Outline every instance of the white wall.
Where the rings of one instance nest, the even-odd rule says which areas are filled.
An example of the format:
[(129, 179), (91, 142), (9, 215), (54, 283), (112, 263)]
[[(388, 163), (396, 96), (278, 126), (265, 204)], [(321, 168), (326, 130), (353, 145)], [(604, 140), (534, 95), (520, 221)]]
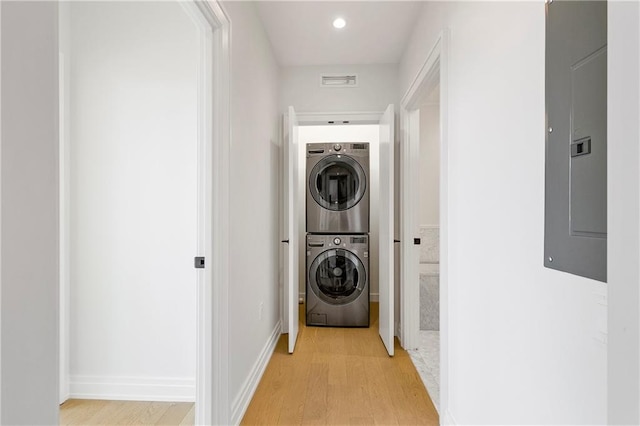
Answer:
[(440, 107), (437, 103), (436, 105), (425, 105), (420, 107), (420, 151), (419, 174), (420, 183), (419, 186), (419, 202), (420, 206), (419, 225), (435, 226), (439, 226), (439, 211), (440, 157)]
[[(380, 65), (348, 65), (293, 67), (282, 68), (281, 110), (286, 111), (287, 106), (293, 106), (297, 112), (383, 112), (389, 104), (397, 104), (399, 99), (397, 82), (398, 74), (398, 68), (396, 64), (382, 64)], [(320, 87), (320, 76), (324, 73), (358, 73), (358, 87), (346, 88), (332, 88)]]
[(0, 82), (1, 89), (0, 116), (1, 161), (0, 166), (1, 198), (1, 248), (0, 269), (1, 295), (1, 368), (0, 388), (1, 424), (58, 424), (58, 241), (57, 232), (58, 202), (58, 164), (57, 45), (57, 5), (52, 2), (1, 2), (0, 7), (1, 18), (0, 29), (2, 42), (0, 55), (2, 64)]
[(306, 144), (321, 142), (370, 142), (370, 159), (369, 163), (370, 175), (369, 189), (370, 193), (370, 236), (369, 243), (370, 247), (369, 268), (370, 291), (373, 301), (377, 301), (379, 290), (379, 272), (378, 268), (379, 256), (379, 160), (379, 144), (380, 130), (378, 125), (351, 125), (323, 126), (300, 126), (299, 133), (300, 154), (299, 159), (299, 174), (301, 178), (299, 184), (299, 207), (301, 228), (300, 235), (300, 293), (306, 293), (306, 229), (305, 225), (306, 191)]
[(272, 338), (279, 338), (280, 303), (279, 296), (279, 253), (281, 244), (279, 237), (279, 168), (281, 155), (279, 137), (282, 120), (279, 108), (279, 69), (253, 3), (245, 2), (225, 2), (224, 6), (231, 20), (232, 64), (231, 110), (232, 118), (230, 163), (230, 222), (229, 340), (228, 350), (231, 355), (229, 375), (232, 420), (239, 420), (250, 395), (252, 380), (257, 379), (260, 356), (268, 348)]
[(608, 368), (608, 424), (640, 424), (640, 355), (639, 346), (640, 330), (639, 315), (640, 293), (638, 286), (640, 279), (640, 154), (638, 143), (640, 136), (640, 85), (638, 81), (640, 74), (640, 7), (638, 2), (627, 2), (611, 1), (608, 7), (608, 198), (608, 278), (609, 304), (608, 317), (609, 339)]
[(197, 109), (198, 29), (177, 2), (138, 3), (76, 2), (71, 5), (70, 104), (70, 295), (70, 392), (72, 397), (167, 400), (195, 400), (196, 317), (196, 272), (193, 267), (197, 233)]
[(544, 60), (545, 14), (543, 2), (453, 2), (426, 4), (400, 64), (401, 94), (406, 91), (443, 28), (450, 29), (448, 130), (449, 134), (449, 259), (450, 313), (449, 394), (442, 397), (448, 404), (443, 419), (461, 424), (561, 424), (607, 423), (607, 346), (602, 341), (606, 328), (606, 284), (543, 268), (544, 182)]

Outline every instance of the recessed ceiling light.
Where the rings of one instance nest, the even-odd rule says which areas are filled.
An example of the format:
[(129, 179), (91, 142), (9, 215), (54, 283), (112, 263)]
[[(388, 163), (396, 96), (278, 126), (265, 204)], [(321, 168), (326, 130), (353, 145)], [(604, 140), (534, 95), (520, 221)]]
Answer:
[(333, 24), (334, 28), (339, 29), (344, 28), (346, 24), (346, 21), (342, 18), (336, 18), (333, 22)]

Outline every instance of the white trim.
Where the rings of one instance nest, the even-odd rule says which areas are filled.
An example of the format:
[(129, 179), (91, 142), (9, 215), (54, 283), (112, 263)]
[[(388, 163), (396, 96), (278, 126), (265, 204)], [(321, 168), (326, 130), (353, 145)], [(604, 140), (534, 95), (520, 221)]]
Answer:
[(228, 339), (229, 213), (229, 181), (231, 56), (230, 41), (231, 21), (218, 0), (193, 1), (182, 4), (200, 28), (199, 111), (199, 136), (199, 203), (204, 204), (204, 213), (200, 207), (198, 220), (201, 237), (198, 242), (198, 253), (205, 256), (205, 267), (198, 276), (196, 395), (195, 425), (227, 424), (229, 417), (228, 373), (229, 367)]
[(342, 125), (379, 124), (380, 119), (382, 116), (383, 112), (296, 112), (299, 126), (308, 125)]
[(196, 385), (194, 379), (166, 378), (116, 377), (99, 376), (69, 376), (70, 397), (80, 399), (128, 400), (133, 401), (160, 401), (183, 402), (193, 402), (195, 398)]
[(263, 348), (250, 373), (244, 383), (240, 391), (234, 400), (232, 406), (232, 414), (230, 424), (236, 425), (240, 423), (250, 403), (270, 360), (280, 336), (280, 332), (282, 327), (281, 322), (278, 322), (274, 328), (269, 338)]
[(411, 178), (417, 173), (418, 164), (413, 156), (419, 149), (419, 121), (418, 111), (421, 98), (439, 83), (440, 87), (440, 331), (441, 335), (440, 356), (440, 407), (445, 416), (444, 422), (455, 424), (448, 411), (451, 376), (449, 369), (449, 355), (454, 352), (450, 346), (450, 330), (454, 329), (455, 309), (449, 297), (451, 291), (449, 273), (455, 268), (449, 263), (451, 248), (448, 242), (456, 240), (453, 236), (454, 231), (449, 228), (449, 216), (454, 198), (453, 188), (449, 188), (449, 153), (452, 149), (448, 139), (448, 64), (449, 32), (445, 28), (438, 36), (434, 45), (403, 98), (401, 104), (402, 141), (403, 147), (401, 216), (402, 220), (402, 245), (401, 252), (402, 272), (401, 285), (402, 337), (401, 344), (406, 349), (417, 347), (419, 340), (419, 296), (418, 247), (411, 244), (415, 232), (419, 232), (417, 215), (412, 207), (415, 190), (411, 187), (417, 184), (417, 180)]
[(450, 153), (453, 149), (449, 140), (449, 70), (448, 66), (449, 54), (449, 29), (444, 29), (441, 36), (440, 77), (440, 203), (440, 229), (439, 233), (440, 249), (440, 279), (439, 283), (440, 291), (440, 407), (448, 416), (454, 424), (456, 423), (449, 410), (450, 390), (450, 384), (453, 383), (452, 374), (449, 368), (449, 356), (455, 352), (452, 346), (451, 331), (455, 329), (455, 308), (449, 295), (453, 293), (452, 280), (450, 280), (450, 271), (455, 270), (455, 266), (450, 261), (452, 249), (449, 241), (456, 241), (455, 234), (456, 230), (450, 227), (450, 212), (454, 211), (454, 188), (449, 186), (450, 174)]
[(212, 384), (213, 364), (212, 330), (211, 326), (213, 305), (212, 300), (212, 270), (208, 267), (211, 262), (212, 230), (211, 222), (212, 212), (212, 154), (213, 149), (212, 114), (213, 107), (212, 84), (214, 45), (214, 31), (216, 24), (202, 7), (194, 2), (179, 3), (199, 29), (198, 92), (198, 147), (197, 164), (198, 195), (197, 222), (198, 236), (195, 256), (205, 256), (205, 268), (197, 271), (197, 285), (196, 310), (197, 314), (196, 355), (195, 424), (208, 423), (212, 421), (211, 399), (214, 393)]
[[(1, 192), (2, 184), (1, 174), (2, 168), (1, 169), (2, 160), (2, 83), (1, 85), (2, 77), (2, 52), (1, 48), (2, 44), (1, 28), (2, 14), (2, 3), (0, 0), (0, 204), (1, 206), (2, 194), (2, 190)], [(2, 351), (2, 338), (0, 333), (0, 423), (2, 418), (2, 385), (1, 381), (2, 375), (2, 359), (1, 355)], [(0, 271), (2, 268), (2, 224), (1, 207), (0, 210)], [(1, 272), (0, 275), (0, 308), (2, 305), (2, 285)], [(0, 331), (2, 330), (1, 314), (0, 316)]]
[(441, 418), (440, 424), (443, 425), (450, 425), (454, 426), (458, 424), (457, 423), (449, 410), (446, 410)]
[(70, 156), (68, 132), (68, 125), (69, 119), (66, 106), (69, 82), (68, 75), (67, 59), (63, 53), (59, 52), (59, 156), (59, 279), (60, 317), (59, 321), (60, 353), (59, 404), (70, 398), (69, 380), (70, 368), (70, 259), (69, 237), (70, 227), (69, 214), (70, 210)]
[[(69, 379), (70, 371), (70, 268), (70, 191), (71, 185), (70, 138), (69, 133), (70, 123), (68, 99), (70, 98), (69, 56), (71, 52), (65, 50), (70, 49), (69, 42), (69, 28), (66, 28), (64, 40), (60, 38), (63, 23), (70, 26), (70, 22), (60, 22), (61, 10), (64, 6), (67, 19), (69, 15), (69, 4), (60, 4), (58, 8), (58, 48), (59, 56), (58, 79), (58, 109), (59, 129), (58, 140), (59, 150), (58, 154), (59, 168), (58, 172), (59, 220), (59, 313), (59, 401), (60, 405), (70, 397)], [(66, 52), (61, 51), (60, 43), (64, 43), (63, 48)]]
[(205, 215), (202, 219), (205, 227), (204, 247), (199, 247), (206, 258), (205, 267), (199, 279), (198, 292), (198, 313), (195, 424), (228, 424), (230, 412), (228, 382), (229, 359), (228, 346), (228, 337), (229, 217), (229, 179), (231, 55), (230, 43), (231, 21), (218, 0), (192, 1), (189, 6), (200, 13), (193, 13), (201, 29), (201, 52), (204, 69), (199, 70), (201, 81), (205, 87), (200, 93), (211, 94), (200, 101), (204, 103), (206, 116), (200, 127), (200, 131), (210, 143), (204, 147), (204, 168), (207, 172), (204, 183), (199, 189), (205, 198)]

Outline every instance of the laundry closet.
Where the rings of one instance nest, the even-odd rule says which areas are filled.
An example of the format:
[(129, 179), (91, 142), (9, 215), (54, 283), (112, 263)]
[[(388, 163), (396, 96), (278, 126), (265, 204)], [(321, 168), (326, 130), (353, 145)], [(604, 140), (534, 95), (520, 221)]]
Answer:
[(324, 126), (302, 126), (299, 131), (300, 168), (299, 179), (304, 192), (299, 204), (306, 230), (300, 242), (301, 254), (299, 268), (304, 274), (300, 281), (301, 299), (305, 305), (305, 320), (307, 325), (327, 326), (366, 327), (370, 325), (369, 301), (378, 301), (377, 270), (375, 275), (376, 291), (372, 291), (372, 272), (376, 269), (369, 266), (377, 264), (377, 242), (379, 171), (377, 166), (379, 130), (377, 125), (330, 125)]
[[(292, 146), (296, 154), (284, 158), (285, 163), (295, 157), (295, 171), (285, 173), (283, 183), (292, 175), (295, 183), (294, 208), (285, 201), (285, 205), (295, 217), (294, 231), (289, 229), (282, 236), (296, 254), (294, 274), (288, 270), (284, 273), (296, 278), (291, 292), (287, 291), (287, 278), (284, 283), (284, 331), (289, 334), (289, 351), (294, 352), (299, 302), (307, 302), (302, 313), (305, 325), (369, 327), (369, 302), (380, 302), (380, 334), (389, 353), (393, 354), (395, 304), (394, 277), (395, 201), (393, 191), (395, 125), (396, 117), (393, 105), (396, 101), (397, 69), (392, 65), (346, 65), (328, 67), (285, 67), (282, 72), (283, 109), (288, 111), (285, 126), (285, 151)], [(355, 87), (322, 87), (322, 75), (353, 75), (357, 80)], [(337, 193), (333, 200), (323, 200), (320, 192), (327, 189), (326, 184), (354, 191), (352, 200)], [(331, 297), (331, 290), (314, 284), (315, 280), (329, 280), (344, 285)], [(348, 213), (340, 218), (321, 202), (343, 204), (340, 208)], [(351, 159), (339, 164), (322, 164), (322, 158), (331, 156)], [(318, 179), (322, 170), (334, 173), (333, 177)], [(354, 280), (342, 280), (344, 272), (361, 282), (353, 286)], [(328, 253), (345, 254), (342, 260), (327, 257)], [(340, 308), (333, 304), (337, 299), (346, 301)], [(328, 306), (337, 319), (331, 321)], [(336, 221), (323, 225), (322, 220)], [(367, 197), (369, 209), (364, 208)], [(291, 165), (283, 164), (283, 170)]]

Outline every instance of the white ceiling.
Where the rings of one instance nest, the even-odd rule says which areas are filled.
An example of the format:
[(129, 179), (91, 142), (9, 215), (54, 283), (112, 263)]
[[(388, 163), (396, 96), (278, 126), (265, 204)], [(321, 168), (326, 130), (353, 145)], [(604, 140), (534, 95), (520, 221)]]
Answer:
[[(398, 63), (422, 5), (419, 1), (257, 1), (258, 11), (279, 62), (283, 66)], [(347, 23), (346, 27), (340, 30), (333, 29), (332, 22), (337, 17), (343, 17)]]

